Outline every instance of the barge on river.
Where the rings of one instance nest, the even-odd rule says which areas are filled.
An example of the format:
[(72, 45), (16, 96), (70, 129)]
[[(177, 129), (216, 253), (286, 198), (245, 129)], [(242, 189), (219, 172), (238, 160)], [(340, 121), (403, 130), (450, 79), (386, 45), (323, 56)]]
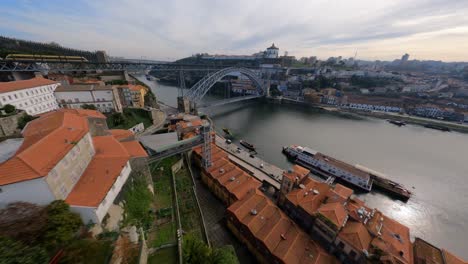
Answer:
[(287, 147), (283, 147), (283, 153), (295, 162), (309, 169), (314, 173), (327, 179), (334, 178), (338, 179), (367, 192), (371, 191), (374, 185), (390, 195), (401, 200), (405, 201), (409, 199), (411, 193), (401, 185), (386, 178), (379, 173), (366, 168), (362, 166), (354, 166), (318, 152), (312, 149), (295, 145)]

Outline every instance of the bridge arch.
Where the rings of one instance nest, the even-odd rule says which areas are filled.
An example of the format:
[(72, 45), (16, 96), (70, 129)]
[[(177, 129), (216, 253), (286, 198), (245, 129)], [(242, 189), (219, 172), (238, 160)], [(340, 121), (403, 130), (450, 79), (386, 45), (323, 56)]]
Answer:
[(256, 88), (259, 95), (266, 95), (266, 90), (264, 86), (262, 81), (256, 73), (251, 70), (246, 68), (236, 67), (229, 67), (231, 68), (226, 68), (213, 73), (209, 74), (202, 79), (198, 82), (190, 89), (186, 95), (188, 99), (192, 102), (197, 103), (201, 101), (201, 100), (212, 86), (226, 76), (235, 73), (240, 73), (244, 75), (250, 79)]

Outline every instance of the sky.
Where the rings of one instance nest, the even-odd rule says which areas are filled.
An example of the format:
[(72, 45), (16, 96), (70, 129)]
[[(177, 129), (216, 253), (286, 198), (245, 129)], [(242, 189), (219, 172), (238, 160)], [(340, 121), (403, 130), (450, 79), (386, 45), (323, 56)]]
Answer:
[(56, 42), (67, 47), (89, 50), (106, 50), (110, 56), (164, 60), (173, 60), (189, 56), (196, 53), (249, 55), (264, 49), (273, 43), (280, 48), (281, 55), (285, 52), (298, 58), (305, 56), (316, 56), (323, 59), (333, 56), (354, 57), (358, 59), (383, 60), (395, 60), (407, 52), (411, 55), (410, 59), (425, 59), (449, 61), (468, 61), (468, 0), (277, 0), (184, 0), (39, 0), (0, 0), (0, 35), (43, 42)]

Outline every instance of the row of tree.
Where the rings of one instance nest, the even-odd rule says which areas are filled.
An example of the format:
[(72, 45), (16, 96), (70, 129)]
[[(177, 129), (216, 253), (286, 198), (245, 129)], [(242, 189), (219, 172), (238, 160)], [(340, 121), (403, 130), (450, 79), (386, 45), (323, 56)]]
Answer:
[(10, 204), (6, 209), (0, 210), (0, 263), (45, 263), (61, 248), (73, 241), (78, 231), (83, 224), (80, 215), (70, 212), (68, 204), (61, 200), (57, 200), (44, 207), (26, 203), (18, 203)]

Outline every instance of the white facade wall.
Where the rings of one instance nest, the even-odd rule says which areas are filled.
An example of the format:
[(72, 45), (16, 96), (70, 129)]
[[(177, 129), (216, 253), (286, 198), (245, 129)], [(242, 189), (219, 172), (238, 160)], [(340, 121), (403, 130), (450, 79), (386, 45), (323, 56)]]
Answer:
[(114, 101), (114, 95), (112, 90), (93, 90), (91, 91), (59, 91), (54, 93), (56, 97), (61, 106), (74, 109), (79, 109), (84, 104), (90, 104), (96, 106), (97, 109), (102, 112), (118, 111), (117, 107)]
[(56, 199), (61, 199), (65, 200), (88, 166), (95, 153), (94, 147), (90, 133), (87, 133), (80, 141), (76, 143), (74, 147), (67, 153), (63, 157), (48, 174), (45, 179), (54, 195)]
[(35, 179), (26, 181), (0, 186), (0, 208), (4, 208), (10, 203), (17, 202), (19, 201), (32, 203), (40, 205), (46, 205), (55, 200), (55, 198), (44, 179), (44, 178)]
[(71, 211), (78, 213), (81, 217), (84, 223), (89, 223), (90, 221), (94, 223), (101, 223), (101, 222), (107, 213), (110, 207), (126, 182), (131, 172), (130, 162), (127, 163), (116, 180), (104, 199), (101, 202), (98, 207), (74, 206), (75, 205), (70, 205)]
[(293, 151), (299, 160), (303, 161), (304, 163), (309, 164), (314, 167), (318, 168), (323, 171), (327, 172), (336, 177), (365, 189), (369, 189), (370, 191), (371, 186), (369, 185), (370, 179), (365, 179), (348, 171), (342, 169), (334, 166), (325, 161), (316, 159), (315, 158), (292, 149), (288, 151)]
[(49, 85), (45, 85), (32, 88), (23, 89), (4, 93), (0, 93), (0, 107), (9, 104), (13, 105), (19, 109), (24, 110), (30, 115), (35, 115), (54, 110), (60, 108), (54, 95), (54, 92), (58, 85), (59, 84), (51, 84)]

